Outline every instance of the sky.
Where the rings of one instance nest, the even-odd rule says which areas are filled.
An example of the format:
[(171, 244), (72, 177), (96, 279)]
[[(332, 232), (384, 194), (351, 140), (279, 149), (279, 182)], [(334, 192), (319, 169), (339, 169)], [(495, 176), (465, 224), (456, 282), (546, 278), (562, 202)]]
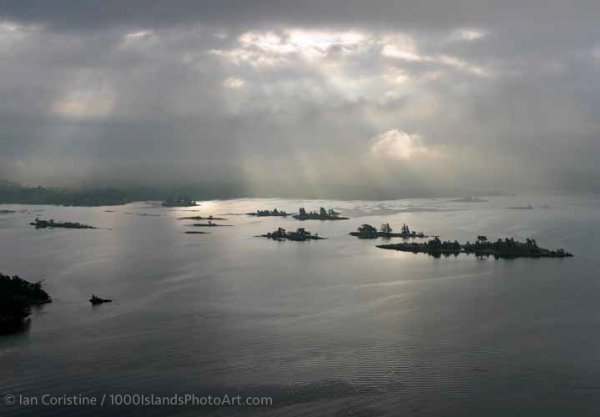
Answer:
[(559, 191), (594, 192), (600, 191), (600, 1), (381, 0), (201, 0), (77, 0), (0, 0), (0, 178), (31, 185), (98, 186), (222, 184), (244, 195), (349, 198), (389, 198), (434, 195)]

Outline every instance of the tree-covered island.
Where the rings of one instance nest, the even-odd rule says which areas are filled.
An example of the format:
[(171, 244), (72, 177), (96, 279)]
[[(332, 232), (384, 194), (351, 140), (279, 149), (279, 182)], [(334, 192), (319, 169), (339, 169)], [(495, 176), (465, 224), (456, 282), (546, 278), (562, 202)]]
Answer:
[(380, 237), (385, 238), (394, 238), (396, 237), (405, 239), (414, 238), (425, 238), (430, 237), (421, 232), (411, 231), (409, 227), (405, 224), (402, 225), (401, 232), (394, 232), (389, 223), (381, 224), (379, 231), (373, 226), (366, 224), (361, 225), (355, 232), (351, 232), (350, 235), (357, 237), (360, 239), (376, 239)]
[(280, 241), (288, 240), (297, 241), (318, 240), (322, 240), (326, 238), (318, 237), (318, 234), (313, 234), (303, 228), (299, 228), (294, 232), (289, 232), (282, 228), (278, 228), (276, 231), (259, 236), (264, 237), (270, 239)]
[(227, 220), (226, 218), (216, 217), (212, 216), (214, 215), (210, 215), (206, 217), (204, 216), (198, 216), (182, 217), (178, 219), (181, 220), (207, 220), (211, 221), (218, 220)]
[(287, 217), (289, 214), (285, 211), (281, 211), (276, 208), (272, 209), (274, 210), (258, 210), (254, 212), (247, 213), (247, 215), (261, 217)]
[(213, 222), (209, 220), (208, 223), (195, 223), (191, 225), (194, 227), (217, 227), (230, 226), (232, 225), (224, 224), (218, 224)]
[(53, 219), (47, 220), (41, 220), (37, 218), (29, 224), (36, 227), (36, 229), (53, 228), (79, 229), (96, 229), (96, 227), (79, 223), (80, 222), (57, 222)]
[(465, 254), (473, 254), (479, 258), (492, 256), (497, 259), (500, 258), (511, 259), (524, 257), (531, 258), (539, 258), (543, 257), (556, 258), (572, 257), (573, 255), (563, 249), (552, 250), (539, 247), (534, 239), (528, 239), (524, 242), (517, 241), (512, 238), (499, 239), (493, 242), (489, 241), (486, 236), (479, 235), (474, 243), (468, 242), (461, 244), (457, 241), (442, 241), (437, 237), (424, 243), (398, 243), (394, 244), (378, 245), (377, 248), (417, 253), (425, 253), (435, 257)]
[(332, 209), (327, 210), (324, 208), (322, 206), (318, 212), (314, 211), (308, 212), (303, 208), (299, 208), (299, 213), (293, 216), (294, 219), (301, 220), (347, 220), (347, 217), (341, 217), (339, 213)]
[(44, 304), (51, 302), (51, 298), (42, 288), (42, 282), (31, 283), (17, 276), (12, 277), (0, 274), (0, 334), (12, 333), (24, 328), (28, 318), (31, 313), (31, 306)]

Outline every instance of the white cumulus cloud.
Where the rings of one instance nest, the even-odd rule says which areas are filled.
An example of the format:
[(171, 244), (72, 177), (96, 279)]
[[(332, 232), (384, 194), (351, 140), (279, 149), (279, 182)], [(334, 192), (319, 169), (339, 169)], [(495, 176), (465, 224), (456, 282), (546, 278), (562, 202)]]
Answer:
[(243, 87), (246, 85), (246, 81), (240, 78), (234, 77), (230, 77), (224, 81), (224, 86), (229, 89), (238, 89)]
[(409, 160), (420, 157), (434, 156), (438, 154), (436, 151), (425, 146), (420, 136), (416, 134), (410, 134), (404, 131), (397, 129), (392, 129), (381, 134), (371, 139), (370, 144), (370, 151), (372, 155), (383, 158), (401, 160)]

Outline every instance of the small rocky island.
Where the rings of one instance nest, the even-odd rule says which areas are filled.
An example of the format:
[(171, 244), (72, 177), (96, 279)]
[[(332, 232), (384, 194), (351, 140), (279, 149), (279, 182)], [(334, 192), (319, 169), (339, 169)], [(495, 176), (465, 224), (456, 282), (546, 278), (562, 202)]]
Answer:
[(162, 204), (163, 207), (193, 207), (198, 205), (197, 202), (192, 199), (188, 197), (173, 197), (175, 198), (170, 198), (164, 201)]
[(411, 231), (409, 227), (404, 223), (400, 233), (395, 233), (388, 223), (386, 223), (381, 225), (380, 231), (368, 224), (364, 224), (358, 228), (356, 232), (351, 232), (350, 235), (357, 237), (360, 239), (376, 239), (380, 237), (385, 238), (392, 238), (397, 237), (405, 239), (414, 238), (425, 238), (430, 237), (421, 232)]
[(319, 237), (318, 234), (313, 234), (303, 228), (299, 228), (294, 232), (289, 232), (282, 228), (278, 228), (276, 231), (259, 236), (261, 237), (265, 237), (269, 239), (280, 241), (288, 240), (297, 241), (318, 240), (322, 240), (326, 238)]
[(450, 201), (453, 201), (451, 202), (468, 203), (478, 203), (487, 202), (487, 200), (483, 199), (484, 198), (469, 196), (464, 197), (458, 198)]
[(29, 224), (35, 226), (36, 229), (53, 228), (79, 229), (96, 229), (96, 227), (79, 223), (80, 222), (56, 222), (52, 219), (48, 220), (41, 220), (37, 218)]
[(196, 216), (184, 217), (179, 218), (179, 220), (207, 220), (211, 221), (216, 220), (228, 220), (225, 218), (215, 217), (212, 215), (211, 215), (207, 217), (200, 216)]
[(301, 220), (347, 220), (347, 217), (341, 217), (340, 214), (332, 209), (327, 210), (324, 208), (322, 206), (318, 212), (314, 211), (308, 212), (303, 208), (299, 208), (299, 213), (293, 216), (294, 219)]
[(105, 299), (95, 296), (97, 295), (92, 295), (91, 299), (89, 300), (92, 305), (99, 305), (105, 303), (110, 303), (113, 301), (110, 299)]
[(275, 208), (271, 211), (272, 210), (259, 210), (255, 211), (257, 212), (247, 213), (247, 215), (261, 217), (286, 217), (289, 215), (287, 212), (278, 210), (279, 209)]
[(526, 205), (528, 206), (512, 206), (508, 207), (508, 209), (513, 210), (533, 210), (533, 206), (530, 204)]
[(463, 254), (473, 254), (479, 258), (492, 256), (497, 259), (500, 258), (510, 259), (519, 258), (540, 258), (544, 257), (553, 258), (557, 258), (572, 257), (573, 255), (563, 249), (551, 250), (539, 247), (534, 239), (528, 239), (524, 242), (516, 241), (512, 238), (499, 239), (494, 242), (488, 241), (487, 236), (478, 236), (474, 243), (468, 242), (462, 245), (457, 241), (442, 241), (437, 237), (424, 243), (401, 243), (381, 245), (377, 246), (378, 248), (417, 253), (425, 253), (435, 257)]
[(51, 298), (42, 288), (42, 282), (31, 283), (17, 276), (12, 277), (0, 274), (0, 334), (12, 333), (21, 330), (25, 328), (31, 311), (31, 306), (45, 304), (51, 302)]
[(196, 223), (191, 226), (195, 227), (217, 227), (230, 226), (232, 225), (216, 224), (209, 220), (208, 223)]

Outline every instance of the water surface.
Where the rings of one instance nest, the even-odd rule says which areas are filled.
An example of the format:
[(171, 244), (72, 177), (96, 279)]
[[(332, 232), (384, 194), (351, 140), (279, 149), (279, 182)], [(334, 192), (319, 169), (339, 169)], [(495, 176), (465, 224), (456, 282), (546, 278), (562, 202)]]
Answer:
[[(471, 203), (440, 199), (381, 201), (305, 201), (270, 199), (247, 199), (203, 202), (200, 207), (173, 209), (150, 203), (91, 208), (2, 205), (17, 212), (0, 214), (0, 272), (43, 282), (55, 302), (34, 311), (29, 331), (0, 338), (0, 395), (85, 394), (138, 393), (164, 395), (179, 393), (272, 396), (273, 406), (252, 408), (160, 407), (10, 407), (0, 404), (2, 416), (136, 415), (205, 415), (474, 416), (532, 416), (597, 415), (600, 411), (600, 300), (599, 261), (600, 204), (598, 199), (518, 196), (488, 198), (486, 202)], [(377, 249), (374, 241), (347, 236), (363, 222), (378, 226), (386, 221), (398, 230), (404, 221), (416, 230), (463, 242), (483, 233), (489, 237), (535, 238), (543, 247), (567, 249), (576, 255), (568, 259), (479, 260), (465, 255), (446, 259)], [(292, 212), (299, 208), (333, 207), (351, 220), (326, 222), (244, 216), (245, 212), (274, 207)], [(277, 242), (254, 237), (278, 228), (305, 227), (328, 240), (303, 242)], [(36, 230), (27, 224), (36, 216), (79, 222), (101, 227), (97, 230)], [(226, 218), (231, 227), (210, 228), (205, 236), (185, 234), (193, 222), (178, 217), (209, 214)], [(92, 293), (116, 301), (94, 308), (87, 302)], [(507, 210), (508, 206), (525, 206), (532, 203), (534, 210)]]

